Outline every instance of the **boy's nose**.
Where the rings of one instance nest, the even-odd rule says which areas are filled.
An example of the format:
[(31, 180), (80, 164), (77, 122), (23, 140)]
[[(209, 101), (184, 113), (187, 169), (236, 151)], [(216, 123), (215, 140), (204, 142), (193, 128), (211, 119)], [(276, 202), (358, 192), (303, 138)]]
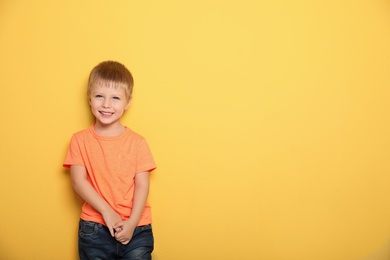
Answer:
[(103, 104), (101, 105), (105, 108), (109, 108), (110, 106), (110, 102), (108, 100), (104, 100)]

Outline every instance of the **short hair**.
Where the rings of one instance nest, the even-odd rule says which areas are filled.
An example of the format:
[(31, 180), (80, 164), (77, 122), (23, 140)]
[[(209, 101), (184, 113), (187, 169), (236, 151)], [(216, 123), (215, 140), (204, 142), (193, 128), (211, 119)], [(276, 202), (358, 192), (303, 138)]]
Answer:
[(127, 100), (130, 100), (132, 93), (134, 82), (132, 75), (128, 69), (122, 64), (118, 62), (114, 61), (104, 61), (95, 66), (92, 70), (89, 76), (88, 85), (87, 95), (90, 96), (91, 90), (94, 86), (100, 84), (109, 87), (123, 87), (125, 90)]

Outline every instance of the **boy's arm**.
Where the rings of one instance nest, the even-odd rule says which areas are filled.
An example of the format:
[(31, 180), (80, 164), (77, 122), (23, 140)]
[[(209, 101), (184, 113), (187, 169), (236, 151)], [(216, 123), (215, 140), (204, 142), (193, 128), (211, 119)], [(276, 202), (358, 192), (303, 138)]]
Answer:
[(97, 192), (93, 187), (88, 180), (86, 170), (84, 166), (72, 165), (70, 168), (70, 173), (73, 187), (76, 192), (88, 203), (99, 212), (101, 213), (106, 224), (109, 229), (112, 236), (114, 236), (114, 225), (122, 220), (121, 218), (110, 206)]
[(145, 172), (140, 172), (135, 175), (135, 189), (134, 194), (132, 211), (129, 219), (125, 221), (119, 223), (113, 228), (117, 230), (115, 234), (116, 239), (123, 244), (129, 243), (132, 237), (135, 228), (139, 222), (146, 203), (149, 191), (149, 171)]

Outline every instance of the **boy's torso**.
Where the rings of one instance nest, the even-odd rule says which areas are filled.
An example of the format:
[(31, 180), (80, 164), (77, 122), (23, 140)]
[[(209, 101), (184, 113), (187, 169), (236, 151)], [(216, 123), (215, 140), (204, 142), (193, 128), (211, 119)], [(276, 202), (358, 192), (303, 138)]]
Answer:
[[(137, 172), (145, 171), (154, 169), (155, 165), (149, 149), (144, 138), (127, 128), (121, 135), (113, 137), (98, 136), (93, 130), (93, 126), (75, 134), (74, 137), (80, 152), (80, 156), (88, 173), (89, 181), (96, 190), (122, 218), (124, 220), (130, 217), (134, 191), (134, 177)], [(101, 214), (88, 204), (86, 202), (83, 207), (81, 217), (83, 220), (92, 221), (105, 224)], [(150, 206), (147, 204), (141, 217), (140, 225), (151, 224), (151, 217)]]

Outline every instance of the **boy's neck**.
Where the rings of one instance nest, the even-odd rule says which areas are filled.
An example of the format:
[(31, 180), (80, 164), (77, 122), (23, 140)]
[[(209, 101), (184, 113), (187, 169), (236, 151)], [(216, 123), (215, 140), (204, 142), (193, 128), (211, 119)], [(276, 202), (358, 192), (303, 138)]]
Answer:
[(94, 130), (98, 135), (103, 136), (117, 136), (121, 134), (125, 129), (125, 127), (124, 126), (120, 124), (116, 125), (104, 125), (96, 123), (94, 125)]

